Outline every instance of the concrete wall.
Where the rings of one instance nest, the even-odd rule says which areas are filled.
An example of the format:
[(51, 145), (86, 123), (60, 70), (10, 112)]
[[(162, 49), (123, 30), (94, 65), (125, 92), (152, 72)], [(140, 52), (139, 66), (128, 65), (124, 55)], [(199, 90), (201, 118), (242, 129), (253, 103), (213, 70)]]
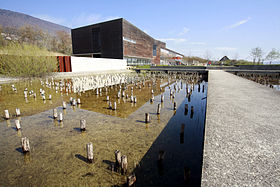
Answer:
[(239, 69), (244, 70), (280, 70), (280, 65), (242, 65), (238, 66)]
[(114, 59), (96, 58), (78, 57), (71, 57), (71, 60), (72, 72), (82, 72), (101, 71), (120, 70), (125, 70), (127, 67), (127, 62), (124, 60), (118, 59)]

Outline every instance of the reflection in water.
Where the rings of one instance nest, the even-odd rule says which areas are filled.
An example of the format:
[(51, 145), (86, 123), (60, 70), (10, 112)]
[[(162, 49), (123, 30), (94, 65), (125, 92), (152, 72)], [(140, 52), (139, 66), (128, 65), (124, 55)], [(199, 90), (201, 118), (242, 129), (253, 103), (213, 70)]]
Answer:
[[(187, 98), (185, 96), (186, 92), (180, 92), (175, 97), (184, 97), (187, 99), (184, 100), (174, 113), (173, 117), (169, 121), (140, 162), (140, 167), (135, 169), (134, 171), (137, 177), (136, 186), (156, 186), (200, 186), (202, 166), (202, 158), (204, 134), (204, 128), (206, 108), (206, 98), (206, 93), (201, 90), (197, 84), (196, 84), (190, 93)], [(202, 82), (200, 86), (207, 90), (207, 82)], [(188, 114), (188, 107), (191, 107), (191, 112)]]

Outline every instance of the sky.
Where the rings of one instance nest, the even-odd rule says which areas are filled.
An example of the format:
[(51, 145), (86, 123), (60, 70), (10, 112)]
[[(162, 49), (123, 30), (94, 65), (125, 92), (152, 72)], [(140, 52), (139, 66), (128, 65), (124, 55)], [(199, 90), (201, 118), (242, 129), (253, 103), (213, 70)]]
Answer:
[(251, 48), (260, 47), (264, 52), (264, 56), (273, 48), (280, 50), (280, 0), (160, 0), (81, 0), (77, 1), (67, 0), (50, 0), (46, 1), (30, 0), (0, 0), (0, 8), (23, 13), (62, 25), (72, 28), (78, 27), (118, 18), (123, 18), (147, 33), (154, 38), (166, 42), (167, 48), (174, 50), (188, 56), (197, 56), (214, 60), (218, 60), (226, 55), (232, 59), (240, 59), (251, 60), (250, 54)]

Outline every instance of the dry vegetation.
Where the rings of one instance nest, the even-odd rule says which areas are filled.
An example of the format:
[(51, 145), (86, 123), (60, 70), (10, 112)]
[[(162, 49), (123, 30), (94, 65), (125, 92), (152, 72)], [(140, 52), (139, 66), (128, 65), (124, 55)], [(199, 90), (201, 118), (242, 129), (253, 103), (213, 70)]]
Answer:
[(71, 41), (70, 36), (67, 32), (61, 31), (57, 32), (56, 36), (52, 36), (44, 32), (40, 29), (29, 26), (25, 26), (19, 29), (11, 28), (0, 28), (0, 33), (4, 33), (0, 37), (0, 74), (7, 76), (27, 77), (42, 76), (52, 72), (57, 71), (57, 61), (56, 56), (62, 55), (66, 55), (71, 54)]

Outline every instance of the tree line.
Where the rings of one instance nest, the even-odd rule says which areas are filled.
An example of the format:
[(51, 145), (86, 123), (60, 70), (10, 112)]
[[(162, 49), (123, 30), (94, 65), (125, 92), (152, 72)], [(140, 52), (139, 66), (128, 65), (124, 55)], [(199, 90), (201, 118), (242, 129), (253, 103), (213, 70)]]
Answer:
[(250, 55), (254, 64), (263, 64), (264, 61), (269, 61), (270, 65), (272, 62), (272, 61), (279, 60), (280, 58), (280, 52), (277, 50), (273, 48), (273, 49), (266, 54), (265, 53), (260, 47), (255, 47), (257, 48), (252, 48), (250, 52)]

